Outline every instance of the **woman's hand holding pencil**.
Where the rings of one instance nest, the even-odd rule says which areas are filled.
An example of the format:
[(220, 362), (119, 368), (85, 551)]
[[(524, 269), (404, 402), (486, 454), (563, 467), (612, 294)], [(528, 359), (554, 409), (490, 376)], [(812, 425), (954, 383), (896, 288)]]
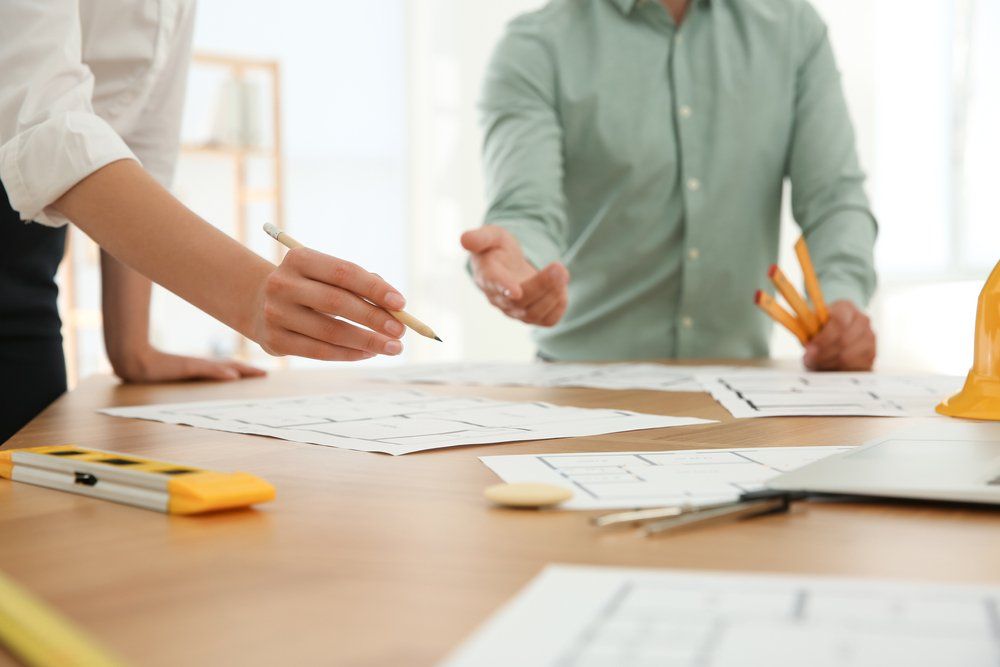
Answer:
[(255, 338), (268, 353), (279, 356), (288, 354), (330, 361), (355, 361), (370, 358), (380, 354), (394, 356), (402, 351), (401, 337), (406, 329), (388, 311), (401, 309), (406, 305), (402, 295), (378, 276), (351, 263), (305, 247), (289, 251), (279, 266), (268, 276), (263, 289)]
[(794, 311), (790, 313), (765, 292), (758, 290), (755, 296), (755, 304), (799, 339), (805, 348), (803, 364), (811, 370), (867, 371), (871, 369), (876, 355), (876, 338), (869, 319), (857, 306), (847, 300), (838, 300), (827, 307), (804, 238), (796, 243), (795, 250), (803, 271), (807, 294), (812, 302), (812, 307), (776, 265), (772, 265), (767, 275)]
[(394, 356), (403, 351), (400, 338), (408, 327), (423, 336), (442, 341), (430, 327), (403, 310), (405, 301), (402, 295), (379, 276), (349, 262), (308, 248), (285, 232), (270, 223), (264, 225), (264, 232), (289, 249), (281, 264), (266, 279), (261, 297), (258, 341), (267, 352), (277, 355), (290, 354), (324, 360), (353, 361), (374, 357), (379, 354)]

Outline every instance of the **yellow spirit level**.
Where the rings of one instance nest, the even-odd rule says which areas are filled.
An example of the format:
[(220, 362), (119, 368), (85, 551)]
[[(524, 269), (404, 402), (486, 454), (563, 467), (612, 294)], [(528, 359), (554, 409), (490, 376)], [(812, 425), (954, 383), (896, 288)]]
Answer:
[(274, 487), (266, 481), (247, 473), (222, 473), (115, 453), (81, 448), (70, 445), (57, 445), (5, 451), (0, 451), (0, 477), (173, 514), (194, 514), (243, 507), (272, 500), (275, 495)]

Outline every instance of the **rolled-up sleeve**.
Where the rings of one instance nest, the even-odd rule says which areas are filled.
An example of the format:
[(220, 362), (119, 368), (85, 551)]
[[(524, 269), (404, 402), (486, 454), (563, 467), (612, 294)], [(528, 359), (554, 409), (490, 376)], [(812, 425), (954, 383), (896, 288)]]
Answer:
[(859, 165), (855, 144), (855, 137), (834, 56), (824, 23), (808, 3), (803, 2), (796, 31), (797, 70), (794, 127), (788, 163), (788, 174), (791, 180), (793, 216), (805, 235), (827, 302), (847, 299), (862, 307), (866, 307), (876, 287), (873, 251), (877, 230), (877, 225), (864, 190), (865, 177)]
[(550, 55), (539, 37), (524, 29), (515, 21), (495, 50), (485, 78), (480, 104), (481, 122), (484, 134), (483, 154), (488, 203), (485, 223), (503, 226), (518, 238), (529, 261), (539, 268), (559, 258), (565, 248), (566, 218), (563, 188), (563, 161), (562, 131), (555, 107), (555, 68)]
[(47, 207), (76, 183), (107, 164), (122, 159), (136, 159), (134, 154), (109, 124), (94, 113), (92, 107), (93, 75), (81, 58), (81, 32), (78, 2), (63, 0), (4, 0), (0, 5), (0, 177), (12, 205), (23, 220), (54, 226), (66, 225), (67, 219)]

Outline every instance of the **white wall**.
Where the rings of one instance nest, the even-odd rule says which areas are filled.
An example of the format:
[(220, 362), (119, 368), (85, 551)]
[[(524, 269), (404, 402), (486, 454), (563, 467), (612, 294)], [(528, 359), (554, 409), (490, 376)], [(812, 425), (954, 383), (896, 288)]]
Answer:
[[(314, 2), (307, 0), (211, 0), (199, 3), (195, 37), (195, 51), (280, 60), (281, 67), (284, 157), (285, 219), (288, 230), (306, 244), (356, 262), (379, 273), (405, 292), (408, 283), (407, 166), (406, 24), (404, 0), (364, 3), (341, 0)], [(235, 338), (227, 329), (161, 289), (155, 301), (154, 336), (164, 346), (190, 353), (231, 353)], [(178, 195), (220, 228), (232, 228), (231, 180), (217, 158), (184, 158), (175, 187)], [(215, 103), (216, 89), (199, 85), (196, 77), (189, 93), (185, 132), (187, 141), (199, 142), (207, 126), (205, 116)], [(271, 216), (268, 206), (254, 206), (250, 212), (250, 246), (270, 258), (274, 244), (258, 228)], [(266, 163), (256, 167), (266, 173)], [(261, 352), (258, 361), (268, 361)]]
[(410, 134), (410, 223), (412, 228), (410, 298), (413, 309), (435, 325), (447, 342), (447, 346), (410, 345), (409, 360), (531, 359), (534, 352), (525, 325), (509, 320), (487, 304), (465, 273), (465, 254), (458, 242), (462, 231), (480, 225), (484, 211), (484, 195), (479, 156), (480, 139), (476, 111), (482, 73), (506, 22), (519, 13), (541, 6), (541, 0), (498, 0), (491, 2), (471, 2), (460, 0), (416, 0), (408, 4), (410, 38), (408, 55)]

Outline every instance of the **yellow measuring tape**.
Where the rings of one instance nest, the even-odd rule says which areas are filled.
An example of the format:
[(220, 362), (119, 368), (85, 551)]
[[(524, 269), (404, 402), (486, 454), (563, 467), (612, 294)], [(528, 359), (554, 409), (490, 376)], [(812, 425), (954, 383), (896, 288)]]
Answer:
[(70, 621), (0, 573), (0, 641), (11, 653), (25, 664), (35, 667), (105, 667), (124, 665), (70, 623)]

